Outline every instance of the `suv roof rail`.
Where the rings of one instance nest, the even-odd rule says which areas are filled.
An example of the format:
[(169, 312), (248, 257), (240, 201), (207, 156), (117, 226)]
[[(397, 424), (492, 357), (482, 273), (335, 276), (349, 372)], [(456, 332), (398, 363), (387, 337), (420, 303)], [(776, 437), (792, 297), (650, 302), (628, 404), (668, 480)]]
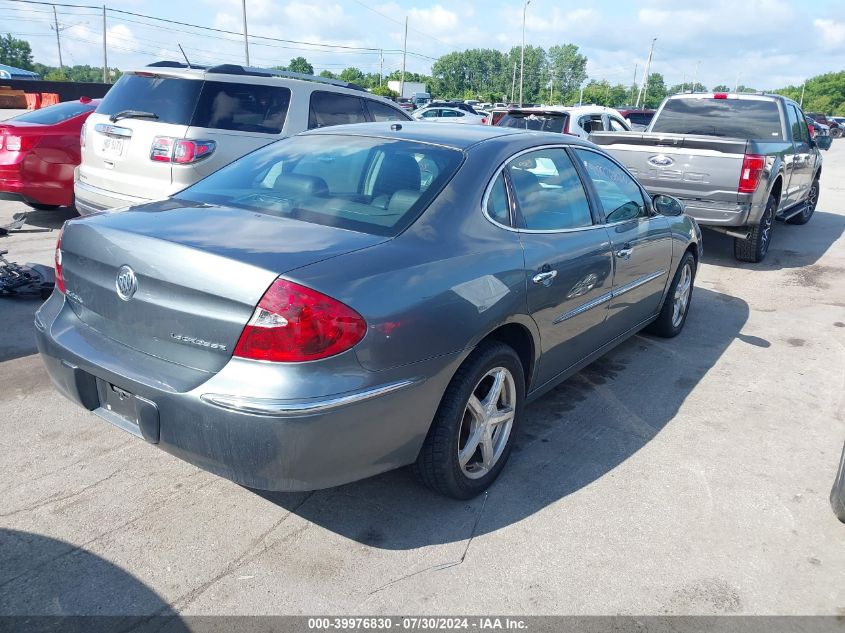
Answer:
[(208, 66), (194, 65), (189, 66), (185, 63), (169, 60), (163, 60), (147, 64), (147, 67), (155, 67), (178, 68), (206, 69)]
[(245, 67), (241, 65), (233, 64), (222, 64), (205, 68), (208, 73), (213, 73), (252, 76), (267, 77), (282, 77), (309, 81), (326, 84), (363, 91), (366, 89), (354, 83), (306, 74), (274, 69), (268, 69), (252, 67)]

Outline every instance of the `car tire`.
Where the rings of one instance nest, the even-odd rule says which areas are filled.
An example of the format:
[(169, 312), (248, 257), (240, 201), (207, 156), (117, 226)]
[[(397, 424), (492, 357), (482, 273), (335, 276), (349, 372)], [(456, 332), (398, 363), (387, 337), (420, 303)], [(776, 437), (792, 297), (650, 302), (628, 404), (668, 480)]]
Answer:
[[(523, 414), (525, 402), (525, 380), (523, 366), (517, 353), (509, 346), (499, 342), (486, 342), (475, 349), (459, 368), (448, 385), (413, 469), (419, 480), (434, 491), (456, 499), (468, 499), (476, 496), (488, 488), (499, 475), (511, 452), (514, 429), (518, 427)], [(499, 396), (492, 402), (493, 389), (500, 383)], [(491, 424), (496, 418), (500, 422)]]
[(60, 208), (60, 205), (53, 205), (37, 203), (27, 202), (25, 204), (33, 209), (41, 211), (51, 211)]
[(777, 204), (775, 197), (770, 195), (764, 212), (758, 224), (753, 226), (747, 239), (734, 238), (734, 250), (735, 258), (740, 261), (756, 263), (761, 261), (766, 257), (771, 241), (771, 235), (774, 227)]
[(693, 292), (696, 272), (696, 261), (691, 252), (687, 251), (681, 260), (674, 277), (665, 297), (658, 317), (644, 329), (648, 332), (664, 338), (671, 338), (678, 335), (682, 331), (688, 314)]
[(818, 179), (814, 179), (807, 196), (806, 205), (802, 212), (789, 218), (786, 222), (790, 224), (799, 225), (803, 225), (809, 222), (815, 211), (818, 201), (820, 186)]
[(842, 136), (843, 135), (843, 131), (841, 129), (837, 128), (832, 128), (830, 131), (830, 136), (834, 138), (838, 138)]

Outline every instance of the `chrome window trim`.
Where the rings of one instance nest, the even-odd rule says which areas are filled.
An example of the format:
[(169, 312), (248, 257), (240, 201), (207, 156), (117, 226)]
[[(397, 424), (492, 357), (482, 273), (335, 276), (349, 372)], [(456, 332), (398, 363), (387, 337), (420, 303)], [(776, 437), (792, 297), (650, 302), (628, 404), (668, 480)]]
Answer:
[[(605, 227), (605, 224), (594, 223), (589, 226), (572, 228), (543, 230), (519, 228), (502, 224), (493, 219), (487, 212), (487, 204), (494, 185), (499, 176), (504, 170), (509, 162), (527, 153), (549, 149), (561, 149), (565, 151), (569, 148), (581, 147), (568, 144), (552, 144), (548, 145), (540, 145), (519, 151), (506, 159), (497, 169), (486, 187), (481, 206), (483, 216), (495, 226), (513, 232), (531, 234), (556, 234), (577, 232)], [(589, 205), (590, 197), (587, 190), (582, 186)], [(577, 171), (577, 165), (572, 165)], [(509, 204), (513, 201), (509, 197)]]
[(224, 394), (204, 394), (200, 396), (201, 400), (213, 405), (240, 413), (274, 417), (285, 417), (314, 415), (328, 412), (332, 410), (385, 395), (422, 382), (423, 378), (413, 378), (390, 383), (361, 391), (338, 395), (316, 400), (306, 400), (302, 401), (260, 398), (255, 398)]
[(579, 315), (589, 310), (605, 303), (656, 279), (662, 276), (667, 272), (666, 269), (661, 269), (651, 273), (640, 277), (624, 285), (617, 289), (614, 289), (579, 306), (555, 318), (552, 323), (555, 325)]

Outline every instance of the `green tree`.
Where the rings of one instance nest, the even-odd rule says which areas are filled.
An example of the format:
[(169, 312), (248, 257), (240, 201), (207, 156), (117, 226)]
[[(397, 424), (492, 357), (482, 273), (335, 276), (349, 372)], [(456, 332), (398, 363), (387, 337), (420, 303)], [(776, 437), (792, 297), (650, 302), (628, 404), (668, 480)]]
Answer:
[(662, 74), (658, 73), (651, 73), (649, 76), (643, 98), (643, 105), (648, 108), (656, 108), (668, 94)]
[(675, 94), (687, 91), (700, 92), (707, 92), (707, 87), (699, 82), (694, 83), (691, 82), (683, 84), (678, 84), (671, 86), (668, 90), (668, 94)]
[(336, 75), (332, 72), (329, 70), (322, 70), (319, 74), (320, 77), (331, 79), (337, 79), (337, 75)]
[(726, 85), (722, 84), (713, 87), (713, 92), (719, 93), (726, 92), (730, 92), (731, 88)]
[(400, 95), (398, 93), (392, 90), (385, 85), (377, 86), (372, 89), (371, 92), (376, 95), (394, 99)]
[(548, 52), (548, 64), (551, 70), (551, 75), (554, 79), (555, 90), (562, 96), (561, 100), (565, 103), (577, 98), (581, 85), (587, 78), (586, 68), (587, 58), (579, 52), (578, 46), (571, 44), (551, 46)]
[(353, 67), (348, 67), (341, 72), (339, 76), (340, 79), (347, 82), (356, 83), (360, 82), (365, 78), (364, 73), (360, 69)]
[(298, 73), (312, 75), (314, 74), (314, 68), (304, 57), (300, 56), (291, 59), (291, 60), (287, 70)]
[(32, 70), (33, 64), (33, 58), (30, 44), (25, 40), (14, 38), (10, 33), (4, 37), (0, 37), (0, 63), (26, 70)]

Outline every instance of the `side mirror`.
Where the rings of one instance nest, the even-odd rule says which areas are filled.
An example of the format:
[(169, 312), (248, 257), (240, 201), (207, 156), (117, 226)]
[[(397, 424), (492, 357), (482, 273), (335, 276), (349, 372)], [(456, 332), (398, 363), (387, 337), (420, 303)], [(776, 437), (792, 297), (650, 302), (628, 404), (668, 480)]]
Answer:
[(831, 136), (817, 136), (815, 139), (816, 144), (820, 149), (824, 150), (828, 150), (832, 145), (833, 137)]
[(682, 202), (676, 198), (665, 194), (655, 194), (652, 198), (653, 205), (656, 211), (662, 215), (667, 216), (679, 216), (683, 214), (684, 210), (684, 206)]

